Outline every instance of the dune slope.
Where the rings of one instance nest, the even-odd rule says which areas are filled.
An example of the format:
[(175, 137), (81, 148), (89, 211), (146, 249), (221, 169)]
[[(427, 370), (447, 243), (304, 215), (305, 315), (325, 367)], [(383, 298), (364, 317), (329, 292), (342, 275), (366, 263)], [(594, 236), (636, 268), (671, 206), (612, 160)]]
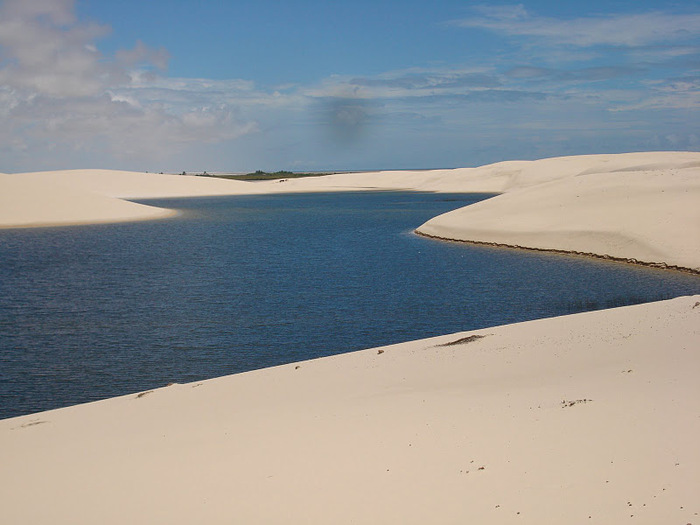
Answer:
[[(676, 266), (700, 272), (700, 154), (666, 155), (654, 154), (630, 154), (619, 156), (609, 156), (609, 164), (605, 165), (582, 158), (549, 159), (533, 162), (527, 170), (534, 175), (520, 173), (507, 192), (494, 198), (433, 218), (418, 228), (418, 233), (447, 239), (499, 244), (522, 247), (586, 253), (654, 264)], [(534, 177), (538, 177), (538, 183), (530, 184)]]
[(0, 421), (1, 472), (0, 517), (3, 522), (71, 524), (114, 523), (490, 523), (688, 523), (698, 521), (700, 480), (700, 420), (693, 402), (700, 396), (700, 295), (656, 303), (529, 322), (433, 338), (195, 383), (173, 386), (104, 401)]
[(175, 215), (175, 211), (135, 203), (88, 191), (77, 187), (73, 187), (50, 180), (42, 180), (38, 182), (31, 177), (21, 177), (14, 175), (0, 175), (0, 227), (13, 228), (102, 223), (166, 218)]

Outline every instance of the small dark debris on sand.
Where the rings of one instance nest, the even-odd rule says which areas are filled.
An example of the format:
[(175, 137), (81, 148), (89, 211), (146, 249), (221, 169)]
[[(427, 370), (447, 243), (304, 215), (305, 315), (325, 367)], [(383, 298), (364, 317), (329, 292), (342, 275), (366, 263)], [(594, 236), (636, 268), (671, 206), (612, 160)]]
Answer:
[(485, 335), (473, 335), (465, 337), (453, 341), (438, 345), (436, 346), (442, 347), (451, 346), (470, 343), (480, 339), (486, 337)]
[(562, 403), (562, 408), (572, 407), (573, 406), (577, 404), (584, 404), (592, 401), (592, 399), (578, 399), (576, 400), (562, 400), (561, 405)]
[(28, 423), (21, 425), (21, 428), (25, 428), (43, 424), (48, 423), (48, 421), (42, 420), (35, 420), (37, 421), (32, 421)]
[(22, 429), (39, 425), (49, 423), (49, 421), (43, 420), (34, 420), (27, 423), (21, 425), (17, 427), (13, 427), (9, 430), (14, 430), (22, 428)]
[(137, 395), (136, 398), (141, 398), (147, 395), (152, 393), (154, 391), (150, 390), (148, 391), (142, 392)]

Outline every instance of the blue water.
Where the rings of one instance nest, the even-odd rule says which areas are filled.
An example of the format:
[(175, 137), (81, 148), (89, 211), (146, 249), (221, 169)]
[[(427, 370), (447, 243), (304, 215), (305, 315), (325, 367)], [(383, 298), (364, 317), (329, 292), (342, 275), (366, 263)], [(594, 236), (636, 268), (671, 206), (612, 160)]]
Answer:
[(0, 419), (120, 395), (178, 382), (182, 383), (311, 358), (453, 332), (588, 310), (700, 293), (699, 276), (582, 258), (443, 242), (417, 236), (411, 231), (432, 216), (480, 200), (487, 196), (380, 192), (228, 197), (152, 201), (158, 205), (184, 210), (178, 218), (156, 222), (0, 231)]

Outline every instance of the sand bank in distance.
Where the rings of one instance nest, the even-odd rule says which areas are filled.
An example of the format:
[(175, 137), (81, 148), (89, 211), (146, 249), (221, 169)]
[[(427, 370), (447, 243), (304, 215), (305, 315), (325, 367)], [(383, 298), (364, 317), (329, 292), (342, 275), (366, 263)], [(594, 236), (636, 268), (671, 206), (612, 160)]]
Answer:
[(0, 421), (0, 518), (7, 523), (91, 524), (96, 523), (431, 523), (532, 524), (553, 523), (694, 523), (699, 520), (700, 424), (695, 403), (700, 397), (700, 296), (459, 333), (157, 390)]

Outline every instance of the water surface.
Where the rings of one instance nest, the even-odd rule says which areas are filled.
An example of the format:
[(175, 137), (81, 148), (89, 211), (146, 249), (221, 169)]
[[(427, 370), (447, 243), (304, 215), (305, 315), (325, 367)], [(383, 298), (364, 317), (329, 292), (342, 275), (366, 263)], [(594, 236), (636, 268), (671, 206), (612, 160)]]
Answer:
[(225, 197), (151, 201), (159, 205), (184, 210), (178, 218), (151, 222), (0, 231), (0, 417), (7, 417), (135, 392), (176, 382), (182, 383), (296, 361), (453, 332), (575, 312), (700, 293), (700, 277), (592, 259), (444, 242), (420, 237), (411, 232), (427, 219), (488, 196), (390, 192)]

